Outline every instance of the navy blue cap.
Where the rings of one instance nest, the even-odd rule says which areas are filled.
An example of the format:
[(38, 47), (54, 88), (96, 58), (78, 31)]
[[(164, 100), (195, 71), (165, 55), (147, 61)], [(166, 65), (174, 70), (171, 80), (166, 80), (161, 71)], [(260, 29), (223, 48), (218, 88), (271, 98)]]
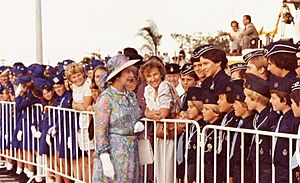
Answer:
[(166, 73), (169, 74), (179, 74), (180, 72), (180, 66), (177, 64), (172, 63), (170, 64), (166, 64), (165, 69), (166, 69)]
[(27, 73), (27, 68), (24, 66), (20, 66), (16, 65), (18, 66), (13, 66), (12, 71), (13, 73), (18, 74), (22, 74), (20, 73), (25, 74)]
[(104, 66), (104, 63), (102, 61), (95, 59), (93, 60), (92, 60), (90, 64), (95, 68), (98, 66)]
[(264, 50), (262, 49), (258, 49), (260, 50), (255, 50), (248, 53), (243, 56), (243, 59), (246, 63), (253, 58), (260, 56), (264, 56)]
[(53, 88), (53, 84), (49, 81), (51, 80), (45, 79), (43, 84), (40, 86), (40, 90), (42, 91), (47, 88)]
[(68, 59), (66, 60), (62, 61), (64, 62), (58, 62), (58, 72), (60, 73), (64, 72), (68, 65), (74, 62), (73, 60)]
[(46, 80), (42, 78), (33, 78), (33, 85), (37, 87), (41, 90), (44, 90), (42, 88), (43, 86), (46, 82)]
[(244, 90), (243, 86), (239, 85), (234, 85), (232, 86), (233, 90), (233, 94), (232, 92), (234, 100), (241, 101), (239, 102), (244, 102), (245, 98)]
[(292, 91), (296, 91), (299, 90), (300, 92), (300, 78), (296, 78), (295, 80), (294, 78), (292, 85), (291, 84), (291, 89)]
[(5, 70), (9, 67), (4, 66), (0, 66), (0, 72), (6, 71)]
[(193, 62), (199, 60), (200, 57), (205, 53), (211, 50), (217, 50), (224, 51), (226, 53), (224, 49), (223, 49), (217, 45), (211, 44), (205, 44), (207, 45), (200, 46), (196, 48), (193, 52), (193, 54), (191, 60)]
[(270, 43), (269, 45), (265, 47), (264, 52), (264, 56), (267, 58), (272, 55), (274, 54), (281, 53), (285, 53), (296, 54), (297, 52), (297, 46), (289, 41), (278, 41), (276, 42)]
[(64, 78), (63, 73), (60, 73), (58, 74), (52, 78), (51, 83), (53, 84), (57, 84), (64, 81)]
[(28, 72), (29, 72), (31, 77), (34, 78), (38, 77), (42, 77), (45, 75), (43, 74), (45, 69), (44, 66), (43, 66), (39, 64), (33, 64), (28, 67)]
[(204, 90), (202, 92), (201, 98), (203, 99), (201, 99), (204, 105), (205, 104), (214, 104), (218, 105), (217, 100), (218, 102), (219, 97), (218, 99), (218, 96), (214, 93), (210, 91)]
[(204, 90), (198, 87), (190, 87), (187, 92), (187, 98), (186, 98), (187, 100), (198, 101), (202, 101), (202, 96), (201, 98), (202, 94), (202, 90)]
[(274, 75), (270, 75), (269, 80), (269, 86), (270, 90), (278, 90), (283, 92), (290, 93), (291, 91), (291, 89), (293, 82), (292, 80), (286, 77), (279, 77)]
[(231, 81), (232, 85), (236, 85), (241, 86), (243, 87), (244, 83), (244, 80), (242, 79), (236, 79)]
[(249, 89), (258, 93), (268, 98), (270, 98), (270, 91), (269, 89), (268, 82), (252, 74), (247, 74), (247, 76), (245, 84), (245, 88)]
[(180, 74), (185, 75), (189, 74), (195, 71), (194, 70), (194, 69), (192, 64), (188, 63), (187, 63), (183, 65), (181, 69)]
[(26, 75), (22, 76), (18, 78), (17, 79), (16, 77), (15, 84), (19, 85), (17, 84), (25, 84), (30, 82), (31, 81), (31, 77), (30, 79), (29, 75)]
[(232, 73), (239, 70), (246, 70), (247, 68), (247, 64), (245, 63), (235, 63), (230, 65), (229, 66), (231, 74)]
[(45, 71), (48, 71), (54, 75), (56, 74), (56, 72), (55, 68), (51, 67), (53, 66), (47, 65), (45, 69)]
[(232, 93), (232, 82), (231, 84), (230, 80), (222, 80), (220, 79), (218, 80), (213, 84), (218, 87), (215, 87), (214, 91), (217, 95), (221, 94), (225, 94)]

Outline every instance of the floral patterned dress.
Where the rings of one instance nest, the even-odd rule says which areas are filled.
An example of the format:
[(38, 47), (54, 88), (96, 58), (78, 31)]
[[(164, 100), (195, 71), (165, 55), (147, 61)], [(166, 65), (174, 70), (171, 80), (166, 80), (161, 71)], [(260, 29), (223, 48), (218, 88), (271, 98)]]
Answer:
[[(93, 182), (100, 182), (137, 183), (141, 182), (138, 148), (137, 138), (134, 133), (134, 125), (139, 119), (141, 113), (134, 93), (127, 91), (124, 93), (120, 92), (112, 86), (109, 86), (101, 95), (98, 99), (95, 106), (95, 128), (96, 150), (94, 158), (93, 178)], [(115, 173), (114, 180), (104, 177), (100, 154), (109, 152), (111, 161), (114, 167)]]

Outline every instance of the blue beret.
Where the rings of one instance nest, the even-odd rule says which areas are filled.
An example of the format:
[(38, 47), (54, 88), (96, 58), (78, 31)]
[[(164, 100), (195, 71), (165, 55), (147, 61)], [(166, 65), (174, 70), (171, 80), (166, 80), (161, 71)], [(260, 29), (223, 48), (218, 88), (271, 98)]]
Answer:
[(272, 74), (269, 78), (269, 86), (270, 90), (278, 90), (283, 92), (290, 93), (291, 91), (291, 89), (293, 82), (292, 80), (286, 77), (280, 77), (273, 75)]
[(165, 69), (166, 69), (166, 73), (169, 74), (179, 74), (180, 72), (180, 66), (177, 64), (172, 63), (170, 64), (166, 64)]
[(33, 78), (33, 82), (34, 86), (38, 87), (40, 90), (44, 90), (42, 88), (43, 86), (46, 82), (46, 80), (42, 78)]
[(64, 78), (63, 73), (60, 73), (55, 76), (54, 77), (53, 79), (52, 77), (51, 83), (53, 84), (57, 84), (64, 81)]
[(95, 59), (93, 60), (92, 60), (90, 64), (95, 68), (98, 66), (104, 66), (104, 63), (99, 60)]
[(229, 66), (231, 74), (232, 73), (239, 70), (246, 70), (247, 68), (247, 64), (245, 63), (235, 63), (230, 65)]
[(226, 54), (225, 50), (220, 47), (216, 45), (211, 44), (207, 44), (196, 48), (193, 52), (193, 54), (191, 60), (193, 62), (197, 60), (205, 53), (211, 50), (218, 50), (222, 51)]
[(20, 73), (25, 74), (27, 73), (27, 68), (24, 66), (15, 66), (12, 68), (12, 72), (16, 74), (22, 74)]
[(56, 74), (56, 72), (55, 68), (51, 67), (53, 66), (47, 65), (45, 69), (47, 71), (48, 71), (54, 75)]
[(9, 67), (4, 66), (0, 66), (0, 72), (6, 71), (5, 70)]
[(249, 89), (258, 93), (268, 98), (270, 98), (270, 91), (269, 89), (268, 82), (252, 74), (247, 74), (247, 76), (245, 84), (245, 88)]
[(17, 78), (16, 79), (15, 84), (18, 84), (16, 85), (21, 84), (25, 84), (30, 82), (31, 81), (31, 77), (30, 79), (29, 75), (24, 75), (24, 76)]
[(186, 99), (189, 100), (196, 101), (200, 101), (202, 100), (201, 95), (202, 97), (202, 89), (198, 87), (190, 87), (187, 92), (187, 96)]
[(263, 49), (259, 49), (259, 50), (252, 51), (243, 56), (243, 60), (247, 63), (250, 59), (260, 56), (264, 56), (264, 50)]
[(31, 77), (34, 78), (39, 77), (43, 77), (44, 75), (44, 66), (43, 66), (39, 64), (32, 64), (32, 65), (28, 67), (28, 71), (29, 71)]
[(241, 101), (239, 102), (244, 102), (245, 98), (244, 90), (243, 86), (239, 85), (234, 85), (232, 86), (233, 88), (233, 96), (234, 100)]
[(285, 53), (296, 54), (297, 52), (297, 46), (289, 41), (279, 41), (271, 43), (269, 45), (265, 47), (264, 52), (264, 56), (267, 58), (272, 55), (278, 53)]
[(217, 104), (215, 105), (219, 104), (217, 102), (219, 98), (218, 97), (215, 93), (207, 90), (203, 90), (202, 93), (201, 97), (201, 101), (205, 104)]
[(65, 60), (62, 62), (58, 62), (58, 72), (60, 73), (64, 72), (64, 71), (67, 67), (67, 66), (75, 61), (68, 59), (66, 60)]

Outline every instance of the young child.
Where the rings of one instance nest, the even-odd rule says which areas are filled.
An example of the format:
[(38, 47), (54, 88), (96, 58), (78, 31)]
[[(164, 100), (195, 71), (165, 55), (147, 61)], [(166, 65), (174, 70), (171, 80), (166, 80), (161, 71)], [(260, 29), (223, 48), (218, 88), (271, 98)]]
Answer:
[[(192, 87), (188, 89), (187, 96), (187, 106), (188, 104), (187, 115), (188, 119), (192, 120), (197, 121), (201, 129), (206, 125), (206, 123), (203, 119), (202, 111), (203, 109), (203, 103), (201, 97), (201, 92), (202, 92), (201, 88), (193, 87)], [(197, 160), (196, 157), (197, 147), (201, 148), (200, 147), (200, 146), (197, 142), (197, 134), (198, 132), (194, 124), (190, 125), (189, 124), (188, 137), (188, 154), (187, 158), (188, 166), (188, 173), (187, 171), (188, 179), (188, 183), (192, 183), (196, 181), (196, 164)], [(184, 143), (186, 138), (187, 137), (184, 137)], [(200, 155), (198, 161), (200, 162)], [(198, 169), (199, 173), (200, 175), (200, 169), (199, 171)], [(184, 147), (186, 147), (185, 144)]]
[[(214, 156), (216, 156), (214, 149), (214, 146), (218, 145), (214, 143), (214, 138), (215, 134), (213, 129), (210, 129), (206, 131), (206, 135), (204, 140), (205, 148), (204, 170), (205, 180), (206, 183), (213, 183), (214, 181), (214, 177), (216, 177), (217, 183), (221, 183), (223, 178), (221, 176), (219, 172), (222, 172), (222, 166), (218, 166), (216, 175), (214, 175)], [(219, 109), (219, 105), (217, 104), (218, 98), (214, 93), (207, 91), (203, 91), (201, 96), (203, 103), (203, 111), (202, 109), (203, 120), (208, 123), (206, 124), (215, 125), (220, 125), (222, 121), (222, 118), (220, 118), (221, 113), (220, 113)]]
[(247, 65), (246, 63), (242, 63), (238, 62), (239, 63), (236, 63), (229, 65), (231, 80), (232, 83), (235, 84), (239, 85), (243, 85), (244, 81), (246, 78), (246, 73)]
[[(299, 125), (299, 119), (296, 119), (291, 108), (291, 102), (289, 94), (291, 90), (292, 81), (285, 77), (279, 77), (271, 75), (269, 82), (270, 82), (270, 87), (271, 97), (270, 102), (272, 105), (274, 111), (278, 111), (282, 114), (279, 119), (275, 127), (274, 131), (280, 133), (297, 134)], [(290, 163), (289, 153), (290, 149), (289, 144), (289, 139), (276, 137), (273, 141), (273, 145), (274, 149), (272, 149), (273, 157), (273, 162), (275, 166), (275, 178), (276, 182), (289, 182), (289, 171)], [(295, 145), (295, 141), (293, 141), (293, 148)], [(293, 177), (294, 182), (296, 177)]]
[[(232, 144), (230, 148), (230, 157), (232, 164), (231, 168), (233, 181), (235, 183), (240, 183), (242, 178), (243, 178), (245, 183), (252, 183), (254, 182), (253, 178), (252, 163), (246, 159), (249, 152), (249, 148), (251, 144), (252, 136), (253, 135), (244, 133), (244, 144), (242, 148), (241, 139), (241, 133), (235, 131), (232, 138)], [(238, 123), (236, 128), (240, 128), (253, 129), (253, 122), (254, 112), (248, 109), (248, 107), (244, 100), (245, 100), (245, 94), (244, 96), (243, 86), (237, 85), (233, 85), (233, 93), (234, 101), (233, 105), (235, 116), (239, 117)], [(242, 169), (241, 168), (241, 161), (244, 161), (244, 177), (241, 176)], [(241, 148), (245, 149), (243, 155), (244, 158), (242, 160), (242, 155)]]
[(250, 52), (243, 56), (244, 61), (247, 63), (247, 68), (246, 73), (256, 75), (256, 76), (265, 80), (267, 80), (269, 76), (269, 73), (267, 69), (268, 65), (268, 61), (267, 60), (264, 56), (264, 53), (262, 49), (258, 49)]
[[(246, 79), (244, 92), (246, 97), (245, 98), (245, 102), (247, 105), (249, 110), (256, 110), (257, 112), (254, 118), (253, 122), (253, 126), (255, 130), (273, 131), (275, 124), (278, 120), (278, 114), (273, 111), (269, 103), (270, 96), (270, 92), (268, 87), (268, 83), (264, 80), (252, 74), (248, 74)], [(248, 157), (248, 159), (252, 161), (252, 165), (254, 172), (254, 177), (257, 182), (271, 182), (272, 176), (271, 165), (272, 167), (272, 160), (270, 152), (271, 150), (271, 136), (266, 136), (260, 135), (258, 140), (256, 140), (256, 136), (254, 134), (251, 142), (250, 151)], [(255, 172), (257, 163), (256, 158), (256, 143), (258, 143), (259, 161), (259, 172)], [(258, 178), (255, 176), (258, 175)]]

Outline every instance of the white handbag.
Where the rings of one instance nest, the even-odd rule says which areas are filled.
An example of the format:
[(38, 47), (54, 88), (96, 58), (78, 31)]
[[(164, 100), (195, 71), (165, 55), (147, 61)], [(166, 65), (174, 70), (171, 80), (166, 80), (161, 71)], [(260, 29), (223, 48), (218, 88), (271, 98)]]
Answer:
[(139, 158), (140, 163), (141, 165), (152, 164), (154, 160), (154, 157), (152, 147), (149, 139), (142, 139), (138, 141)]

